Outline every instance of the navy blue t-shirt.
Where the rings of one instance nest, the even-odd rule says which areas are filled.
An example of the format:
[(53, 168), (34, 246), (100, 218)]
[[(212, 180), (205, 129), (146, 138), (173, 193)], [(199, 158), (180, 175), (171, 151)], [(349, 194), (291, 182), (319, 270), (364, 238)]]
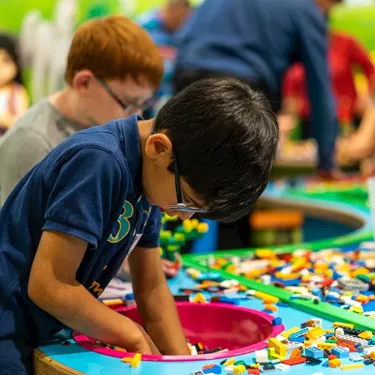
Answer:
[(89, 290), (95, 297), (99, 296), (135, 246), (154, 248), (159, 246), (160, 212), (158, 208), (150, 205), (143, 195), (141, 180), (142, 157), (136, 115), (126, 119), (113, 121), (106, 125), (96, 127), (76, 133), (58, 146), (27, 174), (16, 187), (7, 200), (0, 212), (0, 338), (26, 341), (33, 346), (41, 345), (52, 334), (64, 328), (61, 323), (35, 305), (28, 296), (27, 289), (31, 267), (43, 230), (52, 230), (76, 236), (90, 243), (77, 273), (77, 280)]
[(327, 53), (327, 21), (314, 0), (205, 0), (184, 26), (177, 37), (177, 46), (179, 51), (175, 69), (187, 71), (191, 70), (220, 72), (251, 80), (261, 80), (267, 83), (269, 88), (274, 92), (276, 97), (281, 97), (282, 80), (287, 69), (296, 61), (303, 61), (306, 71), (309, 96), (312, 106), (312, 118), (314, 134), (319, 144), (319, 167), (326, 169), (333, 167), (333, 157), (338, 126), (334, 99), (331, 89)]

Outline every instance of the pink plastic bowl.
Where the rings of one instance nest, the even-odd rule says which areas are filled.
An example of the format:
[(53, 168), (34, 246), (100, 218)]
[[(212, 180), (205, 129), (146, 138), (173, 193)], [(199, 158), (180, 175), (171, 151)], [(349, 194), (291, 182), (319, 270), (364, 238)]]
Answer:
[[(200, 304), (185, 302), (177, 303), (178, 311), (184, 331), (186, 337), (193, 343), (201, 342), (209, 348), (212, 349), (219, 347), (227, 349), (230, 351), (219, 353), (215, 353), (196, 356), (161, 356), (143, 355), (142, 359), (146, 361), (191, 361), (226, 358), (250, 353), (268, 346), (265, 342), (268, 338), (276, 336), (284, 330), (283, 324), (272, 326), (273, 317), (269, 315), (259, 311), (227, 304), (214, 303)], [(134, 353), (126, 353), (112, 349), (103, 347), (97, 344), (86, 336), (77, 334), (74, 339), (83, 347), (89, 350), (102, 354), (121, 358), (128, 357), (132, 357)], [(143, 324), (136, 307), (120, 307), (117, 311), (138, 323)]]

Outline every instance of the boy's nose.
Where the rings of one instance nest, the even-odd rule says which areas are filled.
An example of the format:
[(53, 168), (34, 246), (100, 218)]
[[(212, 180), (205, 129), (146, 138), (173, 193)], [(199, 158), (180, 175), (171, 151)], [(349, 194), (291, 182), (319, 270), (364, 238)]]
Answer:
[(178, 216), (181, 220), (186, 220), (191, 218), (194, 214), (195, 213), (185, 212), (180, 212), (179, 211)]

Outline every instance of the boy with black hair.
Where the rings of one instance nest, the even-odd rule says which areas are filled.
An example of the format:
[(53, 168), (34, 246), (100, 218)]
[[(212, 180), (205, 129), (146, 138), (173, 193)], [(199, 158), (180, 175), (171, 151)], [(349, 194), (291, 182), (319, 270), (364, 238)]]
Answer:
[[(278, 139), (277, 122), (263, 95), (234, 79), (210, 79), (194, 84), (169, 101), (154, 120), (141, 121), (136, 115), (76, 133), (54, 149), (22, 179), (10, 195), (0, 213), (0, 367), (3, 375), (32, 373), (32, 349), (48, 341), (51, 335), (66, 326), (102, 341), (136, 352), (147, 354), (185, 355), (189, 352), (173, 299), (163, 274), (158, 250), (161, 210), (187, 220), (195, 213), (221, 220), (234, 220), (250, 211), (253, 205), (266, 186)], [(147, 332), (131, 320), (115, 312), (96, 300), (126, 258), (129, 260), (136, 302)]]

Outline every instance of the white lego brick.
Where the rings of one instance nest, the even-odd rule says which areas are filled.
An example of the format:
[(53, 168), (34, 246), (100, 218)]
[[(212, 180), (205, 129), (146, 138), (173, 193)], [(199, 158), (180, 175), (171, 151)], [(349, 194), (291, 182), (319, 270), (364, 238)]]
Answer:
[(268, 362), (268, 351), (264, 349), (262, 350), (256, 351), (255, 354), (256, 362), (260, 363), (264, 363)]
[(339, 336), (337, 335), (341, 336), (345, 335), (344, 329), (341, 327), (337, 327), (339, 328), (336, 328), (334, 332), (336, 337), (337, 336)]
[(225, 373), (228, 374), (233, 374), (234, 370), (234, 366), (228, 366), (224, 368)]
[(192, 356), (196, 356), (198, 355), (197, 350), (195, 346), (190, 346), (190, 349), (189, 347)]
[(322, 319), (320, 318), (313, 318), (315, 319), (310, 319), (314, 322), (315, 326), (323, 327), (322, 326)]
[(364, 360), (362, 356), (356, 355), (352, 356), (349, 358), (349, 359), (354, 362), (360, 362)]
[(375, 351), (375, 346), (370, 347), (364, 348), (364, 351), (363, 351), (365, 355), (368, 355)]
[(260, 278), (261, 282), (265, 285), (270, 285), (272, 280), (272, 277), (269, 275), (262, 275)]
[(320, 336), (317, 340), (316, 339), (317, 343), (325, 343), (327, 339), (325, 336)]
[(278, 370), (282, 371), (286, 371), (290, 369), (290, 367), (291, 366), (287, 365), (281, 363), (279, 364), (278, 364), (274, 367)]
[(239, 284), (240, 283), (236, 280), (225, 280), (220, 283), (220, 285), (221, 287), (229, 289), (235, 287), (237, 287)]

